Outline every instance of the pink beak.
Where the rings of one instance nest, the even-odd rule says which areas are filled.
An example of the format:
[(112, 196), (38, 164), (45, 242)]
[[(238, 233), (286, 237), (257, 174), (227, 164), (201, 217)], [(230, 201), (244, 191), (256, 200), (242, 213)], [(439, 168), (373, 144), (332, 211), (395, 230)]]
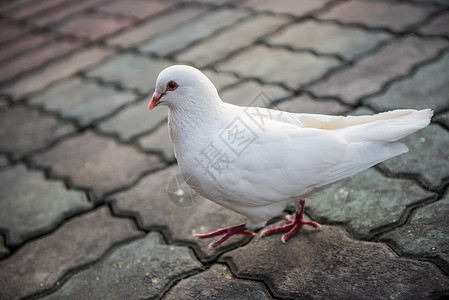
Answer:
[(162, 94), (156, 91), (157, 92), (154, 92), (153, 96), (149, 104), (149, 108), (148, 106), (149, 111), (150, 111), (156, 107), (160, 102), (160, 99), (166, 94)]

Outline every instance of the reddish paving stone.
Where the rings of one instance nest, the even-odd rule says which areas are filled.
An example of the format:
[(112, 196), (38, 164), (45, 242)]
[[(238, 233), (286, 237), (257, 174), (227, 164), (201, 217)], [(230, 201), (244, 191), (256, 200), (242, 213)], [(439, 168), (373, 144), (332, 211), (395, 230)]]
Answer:
[(12, 57), (39, 46), (48, 41), (53, 39), (53, 35), (46, 33), (37, 34), (33, 33), (29, 33), (22, 36), (4, 45), (0, 49), (0, 61), (3, 61)]
[(307, 95), (301, 95), (287, 100), (275, 105), (278, 109), (290, 112), (297, 113), (308, 113), (321, 114), (340, 115), (350, 110), (351, 107), (340, 103), (334, 100), (328, 99), (314, 99)]
[[(318, 57), (312, 54), (303, 52), (294, 52), (278, 48), (274, 49), (266, 46), (254, 46), (244, 51), (221, 63), (216, 67), (220, 70), (237, 72), (246, 77), (257, 77), (267, 82), (284, 84), (293, 89), (297, 89), (301, 86), (324, 75), (327, 71), (338, 66), (340, 63), (337, 59), (328, 57)], [(283, 66), (281, 71), (279, 71), (279, 66)]]
[(0, 289), (4, 299), (17, 299), (27, 295), (39, 293), (55, 287), (59, 285), (58, 280), (69, 271), (94, 262), (99, 259), (115, 244), (137, 237), (141, 234), (130, 220), (112, 217), (107, 208), (101, 208), (94, 211), (67, 221), (64, 225), (49, 235), (26, 244), (15, 253), (0, 262)]
[(218, 30), (226, 27), (249, 15), (249, 12), (245, 10), (226, 8), (222, 8), (203, 15), (185, 24), (181, 27), (177, 27), (166, 33), (158, 36), (139, 46), (139, 50), (146, 53), (149, 52), (164, 55), (171, 54), (184, 49), (191, 43), (205, 38)]
[(346, 23), (357, 23), (372, 27), (383, 27), (398, 31), (404, 30), (411, 25), (421, 22), (432, 13), (439, 9), (435, 6), (429, 5), (415, 5), (411, 3), (401, 2), (377, 1), (370, 1), (348, 0), (340, 3), (329, 10), (318, 15), (319, 19), (330, 20), (337, 20)]
[(273, 13), (281, 13), (292, 14), (296, 16), (302, 16), (310, 13), (316, 10), (321, 8), (330, 1), (328, 0), (303, 0), (299, 2), (295, 0), (282, 0), (278, 1), (262, 0), (249, 0), (241, 4), (257, 11), (265, 11)]
[(67, 217), (83, 212), (92, 208), (92, 204), (88, 202), (84, 193), (77, 191), (66, 190), (62, 181), (47, 181), (42, 171), (28, 170), (22, 165), (17, 165), (0, 171), (0, 227), (7, 230), (7, 245), (15, 247), (29, 239), (49, 232), (53, 229)]
[(418, 109), (431, 108), (437, 113), (444, 111), (449, 109), (449, 56), (449, 51), (442, 58), (432, 63), (420, 67), (418, 71), (411, 76), (399, 81), (394, 82), (383, 94), (366, 99), (364, 103), (379, 111), (384, 111), (402, 108), (411, 108)]
[(138, 139), (138, 146), (143, 150), (152, 152), (155, 151), (163, 154), (162, 155), (166, 161), (171, 162), (175, 161), (174, 148), (172, 141), (169, 135), (168, 123), (164, 122), (163, 124), (149, 134), (144, 135)]
[(170, 283), (202, 270), (202, 266), (195, 258), (192, 252), (185, 247), (165, 245), (160, 234), (151, 233), (144, 239), (140, 239), (119, 248), (104, 260), (76, 274), (55, 293), (43, 298), (47, 300), (52, 299), (127, 299), (131, 297), (135, 299), (156, 299), (161, 296)]
[(400, 174), (414, 174), (425, 186), (436, 190), (442, 187), (449, 177), (449, 157), (447, 149), (449, 149), (449, 132), (440, 126), (432, 123), (428, 127), (400, 140), (409, 147), (409, 152), (391, 159), (386, 162), (380, 164), (380, 167), (389, 173), (397, 175)]
[(107, 86), (101, 86), (91, 81), (83, 80), (79, 78), (73, 78), (56, 84), (35, 96), (30, 98), (29, 103), (43, 106), (45, 110), (60, 113), (63, 117), (76, 119), (79, 124), (85, 126), (112, 113), (120, 107), (135, 100), (135, 95), (129, 92), (123, 91), (118, 91), (111, 87)]
[(447, 216), (449, 215), (449, 193), (444, 198), (436, 202), (417, 209), (413, 214), (409, 222), (403, 226), (392, 231), (382, 236), (382, 241), (387, 242), (394, 243), (395, 247), (402, 255), (406, 255), (421, 258), (435, 259), (445, 271), (449, 273), (449, 220)]
[(101, 17), (94, 15), (84, 15), (71, 19), (63, 24), (56, 29), (63, 34), (69, 34), (78, 37), (82, 38), (86, 38), (92, 41), (97, 40), (107, 35), (111, 34), (132, 24), (133, 21), (120, 18), (101, 16)]
[(176, 165), (149, 175), (141, 179), (139, 183), (126, 191), (111, 195), (109, 200), (112, 204), (115, 212), (120, 215), (121, 214), (127, 215), (131, 214), (137, 216), (139, 224), (144, 228), (149, 229), (163, 229), (167, 230), (167, 235), (173, 240), (192, 245), (202, 261), (209, 261), (215, 258), (231, 247), (243, 244), (249, 237), (236, 236), (232, 237), (225, 243), (218, 248), (208, 249), (207, 247), (211, 240), (203, 240), (193, 237), (193, 234), (210, 232), (217, 229), (239, 224), (245, 222), (245, 217), (241, 216), (210, 201), (200, 197), (192, 206), (186, 207), (180, 207), (175, 204), (169, 199), (167, 190), (169, 181), (180, 173)]
[(449, 37), (449, 12), (446, 12), (433, 19), (425, 25), (420, 27), (419, 31), (424, 34), (437, 35), (444, 35)]
[(151, 18), (145, 22), (132, 27), (132, 28), (116, 35), (108, 39), (107, 43), (111, 45), (125, 47), (130, 47), (150, 39), (158, 34), (170, 29), (205, 12), (207, 8), (201, 7), (185, 7), (187, 8), (173, 9), (169, 12), (162, 15)]
[(383, 244), (357, 241), (350, 239), (339, 227), (323, 226), (323, 230), (309, 229), (303, 229), (295, 236), (288, 240), (285, 244), (281, 242), (279, 235), (266, 236), (260, 239), (255, 239), (245, 246), (224, 254), (220, 259), (229, 263), (234, 273), (240, 278), (262, 279), (266, 282), (273, 293), (277, 297), (287, 297), (297, 299), (379, 299), (384, 298), (405, 299), (428, 298), (449, 289), (449, 279), (435, 266), (429, 263), (401, 258), (397, 257), (388, 247)]
[(356, 104), (361, 98), (380, 91), (384, 85), (393, 79), (408, 74), (414, 66), (437, 55), (438, 52), (449, 45), (448, 41), (441, 39), (423, 39), (413, 36), (407, 36), (385, 46), (375, 53), (358, 61), (352, 66), (341, 69), (333, 73), (330, 77), (311, 86), (310, 90), (317, 95), (322, 96), (333, 96), (340, 97), (345, 103), (352, 104)]
[(246, 46), (250, 45), (256, 40), (262, 36), (274, 31), (282, 25), (292, 20), (291, 18), (284, 16), (275, 16), (259, 15), (257, 16), (251, 17), (235, 25), (205, 41), (180, 53), (177, 57), (177, 61), (192, 63), (197, 66), (205, 66), (215, 61), (223, 58), (232, 52)]
[(14, 106), (0, 108), (0, 151), (8, 152), (14, 158), (19, 158), (35, 150), (46, 147), (52, 142), (61, 137), (75, 131), (75, 128), (68, 122), (59, 121), (53, 116), (44, 115), (38, 111), (21, 106)]
[(56, 41), (56, 40), (47, 43), (39, 47), (32, 50), (32, 53), (27, 53), (11, 59), (0, 64), (0, 68), (2, 71), (0, 74), (0, 82), (10, 80), (20, 74), (40, 66), (45, 63), (53, 59), (64, 55), (81, 46), (82, 46), (82, 43), (71, 41)]
[(175, 64), (172, 62), (167, 60), (157, 59), (125, 53), (123, 54), (117, 55), (103, 64), (87, 72), (87, 76), (101, 79), (108, 82), (118, 83), (125, 87), (139, 90), (143, 94), (153, 92), (156, 79), (160, 71), (169, 66)]
[(64, 2), (64, 0), (37, 0), (39, 1), (34, 1), (17, 6), (9, 10), (2, 12), (5, 15), (17, 19), (25, 19), (31, 16), (47, 9), (55, 6)]
[(95, 10), (100, 12), (128, 17), (133, 17), (139, 19), (144, 19), (151, 16), (158, 14), (169, 8), (173, 6), (173, 3), (158, 1), (134, 0), (120, 0), (112, 2), (107, 3), (95, 7)]
[(369, 240), (376, 234), (388, 228), (392, 228), (405, 222), (405, 218), (410, 211), (410, 207), (415, 206), (427, 200), (436, 199), (437, 195), (429, 192), (421, 188), (411, 180), (386, 178), (372, 168), (335, 184), (323, 191), (318, 192), (310, 197), (307, 204), (308, 211), (313, 218), (319, 222), (338, 224), (344, 224), (345, 228), (356, 238)]
[(168, 292), (164, 299), (169, 300), (185, 299), (186, 300), (209, 299), (242, 299), (273, 299), (265, 288), (259, 282), (244, 280), (234, 278), (228, 268), (222, 265), (216, 264), (209, 269), (201, 273), (182, 280)]
[(4, 43), (12, 40), (30, 31), (30, 28), (26, 26), (20, 26), (16, 25), (12, 22), (5, 20), (0, 20), (0, 43)]
[(94, 46), (70, 55), (63, 60), (54, 63), (30, 75), (15, 81), (7, 86), (3, 87), (1, 90), (3, 93), (8, 94), (13, 98), (17, 99), (29, 94), (40, 90), (54, 82), (70, 76), (98, 62), (113, 53), (113, 51), (109, 49), (101, 48)]
[(345, 59), (349, 60), (362, 53), (371, 50), (381, 42), (391, 37), (391, 35), (384, 31), (378, 30), (367, 31), (356, 27), (345, 27), (335, 24), (318, 22), (314, 20), (307, 20), (303, 22), (293, 24), (270, 36), (267, 40), (271, 45), (283, 45), (292, 46), (298, 49), (310, 49), (321, 54), (332, 54), (341, 56)]
[(69, 177), (75, 186), (93, 189), (95, 196), (100, 197), (106, 193), (128, 185), (134, 181), (145, 171), (163, 167), (160, 162), (155, 156), (142, 154), (132, 147), (119, 144), (113, 140), (87, 131), (87, 132), (63, 141), (42, 154), (38, 154), (31, 159), (36, 164), (43, 167), (51, 168), (51, 173), (56, 176), (60, 176)]

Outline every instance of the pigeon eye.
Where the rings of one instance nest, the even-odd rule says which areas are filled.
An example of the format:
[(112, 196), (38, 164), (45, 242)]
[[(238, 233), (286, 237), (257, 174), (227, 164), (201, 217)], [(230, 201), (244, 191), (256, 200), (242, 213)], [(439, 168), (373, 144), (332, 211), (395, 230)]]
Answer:
[(173, 91), (173, 90), (177, 89), (178, 86), (176, 82), (172, 81), (169, 81), (167, 84), (167, 90)]

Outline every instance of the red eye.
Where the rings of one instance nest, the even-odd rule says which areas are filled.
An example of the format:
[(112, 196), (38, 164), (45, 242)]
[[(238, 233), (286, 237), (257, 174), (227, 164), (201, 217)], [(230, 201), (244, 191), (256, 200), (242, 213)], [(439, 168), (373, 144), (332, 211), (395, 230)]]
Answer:
[(171, 91), (176, 90), (178, 86), (176, 82), (173, 81), (169, 81), (167, 84), (167, 90)]

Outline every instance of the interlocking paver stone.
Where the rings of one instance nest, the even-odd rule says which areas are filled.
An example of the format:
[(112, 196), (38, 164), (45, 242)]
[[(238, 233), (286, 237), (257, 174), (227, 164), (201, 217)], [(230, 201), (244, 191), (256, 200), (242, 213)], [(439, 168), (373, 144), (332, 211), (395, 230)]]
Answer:
[(310, 87), (311, 91), (320, 96), (334, 96), (339, 97), (345, 102), (349, 104), (355, 104), (361, 98), (380, 91), (385, 83), (393, 79), (407, 74), (416, 65), (435, 56), (441, 49), (449, 45), (447, 41), (440, 39), (423, 39), (413, 36), (404, 37), (399, 39), (393, 43), (387, 45), (372, 55), (365, 57), (358, 61), (352, 66), (338, 70), (329, 77), (323, 81), (318, 82)]
[[(329, 69), (334, 68), (341, 63), (336, 59), (329, 57), (318, 57), (310, 53), (300, 52), (292, 52), (285, 49), (275, 48), (275, 49), (264, 46), (256, 46), (246, 50), (231, 58), (219, 64), (218, 69), (220, 70), (237, 72), (247, 77), (257, 77), (269, 82), (283, 83), (293, 89), (299, 88), (300, 86), (320, 77), (326, 73)], [(282, 72), (278, 71), (279, 65), (282, 65)]]
[(227, 86), (237, 83), (240, 80), (235, 75), (228, 73), (218, 72), (207, 69), (206, 70), (202, 70), (202, 71), (211, 81), (215, 86), (220, 93), (220, 90)]
[(423, 66), (414, 74), (410, 77), (393, 83), (384, 94), (366, 99), (364, 102), (377, 110), (382, 111), (400, 108), (414, 108), (416, 109), (431, 108), (437, 112), (443, 111), (449, 109), (449, 51), (442, 58), (430, 64)]
[(3, 13), (3, 14), (16, 19), (22, 19), (27, 18), (31, 16), (47, 9), (55, 6), (63, 2), (65, 0), (42, 0), (40, 1), (36, 1), (32, 3), (24, 3), (4, 12)]
[(199, 67), (207, 65), (219, 59), (223, 58), (232, 52), (240, 48), (251, 45), (257, 38), (274, 31), (280, 26), (290, 21), (291, 18), (284, 16), (272, 16), (260, 15), (258, 16), (250, 17), (226, 30), (199, 44), (184, 51), (177, 55), (177, 60), (192, 63)]
[(47, 151), (43, 153), (36, 155), (32, 158), (33, 162), (41, 166), (51, 168), (52, 175), (69, 177), (75, 186), (91, 188), (96, 196), (100, 196), (115, 189), (128, 185), (138, 178), (142, 172), (162, 167), (160, 162), (154, 155), (146, 155), (137, 151), (132, 147), (119, 144), (110, 138), (103, 137), (88, 131), (66, 140), (56, 145)]
[(171, 162), (175, 160), (173, 144), (169, 135), (168, 123), (164, 123), (152, 132), (139, 138), (138, 143), (141, 149), (145, 151), (157, 151), (161, 153), (167, 161)]
[(449, 272), (449, 221), (448, 217), (449, 213), (449, 193), (444, 198), (436, 202), (423, 207), (416, 210), (407, 224), (388, 233), (381, 237), (383, 241), (393, 241), (399, 249), (401, 254), (422, 258), (436, 258), (444, 261), (441, 265), (446, 272)]
[(148, 93), (154, 89), (155, 79), (161, 70), (173, 64), (173, 62), (166, 60), (150, 58), (129, 54), (122, 54), (117, 56), (94, 69), (90, 70), (87, 74), (87, 76), (100, 78), (108, 82), (119, 83), (128, 88), (138, 89), (142, 93)]
[(409, 152), (391, 159), (386, 162), (380, 164), (381, 168), (392, 174), (416, 174), (421, 182), (433, 189), (439, 189), (449, 175), (449, 157), (447, 149), (449, 149), (449, 135), (448, 131), (438, 125), (432, 124), (428, 127), (400, 140), (410, 148)]
[(118, 1), (110, 2), (96, 7), (96, 10), (100, 12), (123, 16), (132, 17), (139, 19), (144, 19), (150, 16), (155, 15), (173, 6), (173, 3), (171, 3), (160, 1), (131, 0), (130, 0), (120, 0)]
[[(226, 102), (231, 103), (238, 105), (245, 106), (267, 106), (277, 100), (290, 96), (291, 94), (290, 92), (279, 86), (275, 85), (265, 84), (263, 85), (255, 81), (245, 81), (236, 85), (231, 88), (224, 90), (220, 95), (221, 99)], [(258, 99), (264, 96), (266, 96), (269, 103), (259, 103)]]
[(85, 49), (85, 50), (77, 52), (62, 60), (52, 64), (30, 75), (15, 81), (11, 84), (1, 89), (2, 92), (11, 96), (16, 99), (22, 97), (31, 93), (36, 92), (56, 81), (70, 76), (98, 62), (113, 53), (112, 50), (93, 46)]
[(142, 227), (147, 229), (162, 228), (166, 230), (171, 239), (192, 245), (197, 252), (201, 260), (209, 261), (233, 246), (240, 245), (249, 238), (238, 236), (231, 237), (229, 241), (217, 248), (208, 250), (207, 246), (211, 241), (205, 240), (201, 240), (191, 235), (198, 233), (204, 233), (230, 226), (243, 223), (245, 218), (208, 200), (200, 197), (194, 205), (187, 207), (180, 207), (176, 205), (169, 199), (167, 190), (169, 181), (180, 173), (176, 165), (149, 175), (148, 175), (132, 188), (126, 191), (111, 195), (109, 201), (111, 201), (114, 208), (114, 213), (127, 215), (132, 214), (137, 216)]
[(374, 234), (386, 228), (390, 228), (404, 222), (410, 206), (418, 204), (426, 200), (435, 199), (437, 195), (424, 190), (415, 184), (411, 180), (386, 178), (373, 168), (349, 178), (333, 186), (310, 197), (307, 206), (312, 217), (320, 222), (333, 223), (338, 223), (343, 224), (357, 239), (368, 239), (372, 238)]
[(52, 41), (32, 50), (32, 56), (28, 53), (15, 57), (0, 64), (0, 68), (2, 71), (0, 74), (0, 82), (6, 81), (18, 76), (20, 74), (37, 67), (53, 59), (64, 55), (81, 46), (81, 42), (67, 41)]
[(224, 265), (213, 265), (211, 268), (204, 272), (190, 277), (181, 281), (169, 291), (164, 299), (171, 300), (183, 299), (187, 300), (210, 299), (231, 299), (235, 300), (256, 299), (272, 299), (267, 290), (258, 283), (253, 281), (234, 279), (231, 273)]
[(352, 107), (345, 105), (333, 100), (323, 99), (314, 99), (307, 95), (302, 95), (287, 100), (275, 105), (278, 109), (290, 112), (297, 113), (307, 113), (324, 114), (339, 115), (350, 110)]
[(168, 108), (164, 106), (158, 107), (149, 113), (148, 108), (149, 99), (138, 102), (123, 109), (115, 116), (100, 123), (98, 127), (101, 132), (116, 134), (123, 141), (128, 141), (138, 135), (147, 132), (156, 128), (162, 121), (167, 119)]
[(59, 121), (53, 116), (44, 115), (38, 111), (27, 108), (23, 106), (13, 106), (0, 108), (0, 151), (9, 152), (14, 158), (18, 158), (38, 149), (48, 146), (52, 142), (61, 137), (67, 134), (74, 132), (74, 128), (70, 123)]
[(166, 55), (183, 49), (188, 45), (196, 41), (208, 36), (217, 30), (228, 26), (249, 15), (249, 12), (245, 10), (237, 10), (229, 8), (223, 8), (203, 15), (188, 23), (181, 27), (177, 27), (166, 33), (154, 38), (138, 47), (139, 50), (146, 53), (149, 52), (161, 55)]
[(30, 103), (43, 106), (46, 110), (59, 112), (63, 117), (74, 118), (82, 125), (87, 125), (96, 120), (110, 114), (123, 105), (131, 102), (136, 99), (132, 93), (125, 91), (118, 91), (111, 87), (107, 86), (101, 86), (93, 82), (80, 79), (81, 78), (73, 78), (52, 86), (42, 93), (30, 98)]
[(184, 247), (164, 245), (160, 235), (156, 233), (151, 233), (144, 239), (140, 239), (117, 249), (106, 259), (75, 275), (55, 293), (42, 299), (71, 299), (75, 298), (88, 299), (126, 299), (130, 297), (137, 299), (154, 299), (161, 295), (169, 283), (192, 273), (200, 271), (202, 267), (188, 248)]
[(351, 240), (339, 227), (323, 226), (323, 230), (309, 229), (303, 229), (286, 243), (281, 243), (279, 234), (253, 240), (245, 246), (224, 254), (221, 259), (229, 263), (236, 275), (240, 277), (263, 279), (273, 292), (275, 296), (299, 299), (359, 299), (366, 298), (373, 299), (390, 298), (393, 294), (395, 299), (428, 298), (449, 288), (449, 279), (435, 266), (429, 263), (399, 258), (384, 244), (357, 241)]
[(94, 15), (86, 15), (71, 19), (56, 29), (63, 34), (68, 34), (76, 36), (82, 38), (86, 38), (90, 40), (97, 40), (105, 36), (113, 33), (128, 26), (133, 23), (133, 21), (121, 18), (109, 17), (102, 16), (98, 17)]
[(297, 23), (287, 27), (269, 37), (267, 40), (271, 45), (285, 45), (292, 46), (299, 49), (311, 49), (321, 54), (336, 54), (348, 60), (375, 47), (381, 42), (391, 37), (391, 35), (384, 31), (378, 30), (369, 31), (360, 29), (356, 27), (343, 27), (336, 24), (328, 23), (322, 23), (312, 20), (306, 20), (305, 22)]
[(145, 22), (135, 26), (131, 30), (127, 30), (112, 37), (107, 40), (107, 44), (125, 47), (129, 47), (145, 41), (158, 34), (175, 27), (176, 26), (205, 12), (207, 8), (201, 7), (187, 7), (178, 9), (157, 17), (151, 18)]
[(266, 11), (274, 13), (283, 13), (292, 14), (298, 16), (303, 16), (323, 7), (330, 0), (302, 0), (300, 3), (294, 0), (282, 0), (278, 1), (262, 0), (251, 0), (243, 2), (245, 6), (258, 11)]
[(447, 12), (443, 14), (442, 14), (436, 18), (431, 20), (429, 23), (421, 27), (419, 31), (422, 33), (426, 34), (439, 35), (444, 35), (449, 36), (449, 13)]
[(53, 35), (48, 33), (34, 34), (36, 33), (29, 33), (22, 36), (4, 45), (0, 49), (0, 61), (3, 61), (12, 57), (20, 54), (35, 47), (37, 47), (50, 40), (53, 38)]
[(20, 26), (16, 25), (13, 23), (6, 20), (0, 20), (0, 43), (2, 43), (10, 41), (30, 31), (30, 28), (27, 26)]
[(449, 112), (446, 112), (446, 113), (438, 115), (439, 116), (434, 117), (434, 120), (443, 124), (447, 127), (445, 128), (449, 128)]
[(73, 191), (67, 190), (62, 182), (58, 181), (47, 181), (43, 173), (39, 171), (27, 170), (25, 166), (21, 165), (16, 166), (2, 170), (0, 173), (0, 227), (7, 229), (7, 244), (11, 246), (17, 246), (26, 240), (47, 232), (53, 229), (67, 217), (87, 210), (92, 208), (92, 204), (88, 202), (84, 193), (77, 191)]
[(26, 244), (15, 253), (0, 262), (0, 289), (3, 299), (17, 299), (32, 293), (38, 293), (56, 287), (60, 278), (70, 270), (92, 263), (102, 257), (110, 247), (117, 243), (137, 237), (141, 234), (130, 220), (112, 217), (107, 208), (101, 208), (87, 214), (71, 219), (53, 233), (42, 238), (34, 240)]
[(2, 259), (2, 258), (7, 256), (9, 253), (9, 249), (5, 247), (4, 240), (3, 236), (1, 234), (0, 237), (0, 259)]
[(438, 8), (432, 5), (414, 5), (413, 3), (401, 2), (379, 1), (370, 1), (349, 0), (340, 3), (329, 10), (318, 15), (319, 19), (325, 19), (336, 20), (347, 23), (357, 23), (373, 27), (383, 27), (398, 31), (404, 30), (411, 25), (418, 23), (422, 21), (433, 12), (435, 12)]
[(8, 160), (6, 156), (1, 154), (0, 155), (0, 167), (3, 167), (8, 165)]

